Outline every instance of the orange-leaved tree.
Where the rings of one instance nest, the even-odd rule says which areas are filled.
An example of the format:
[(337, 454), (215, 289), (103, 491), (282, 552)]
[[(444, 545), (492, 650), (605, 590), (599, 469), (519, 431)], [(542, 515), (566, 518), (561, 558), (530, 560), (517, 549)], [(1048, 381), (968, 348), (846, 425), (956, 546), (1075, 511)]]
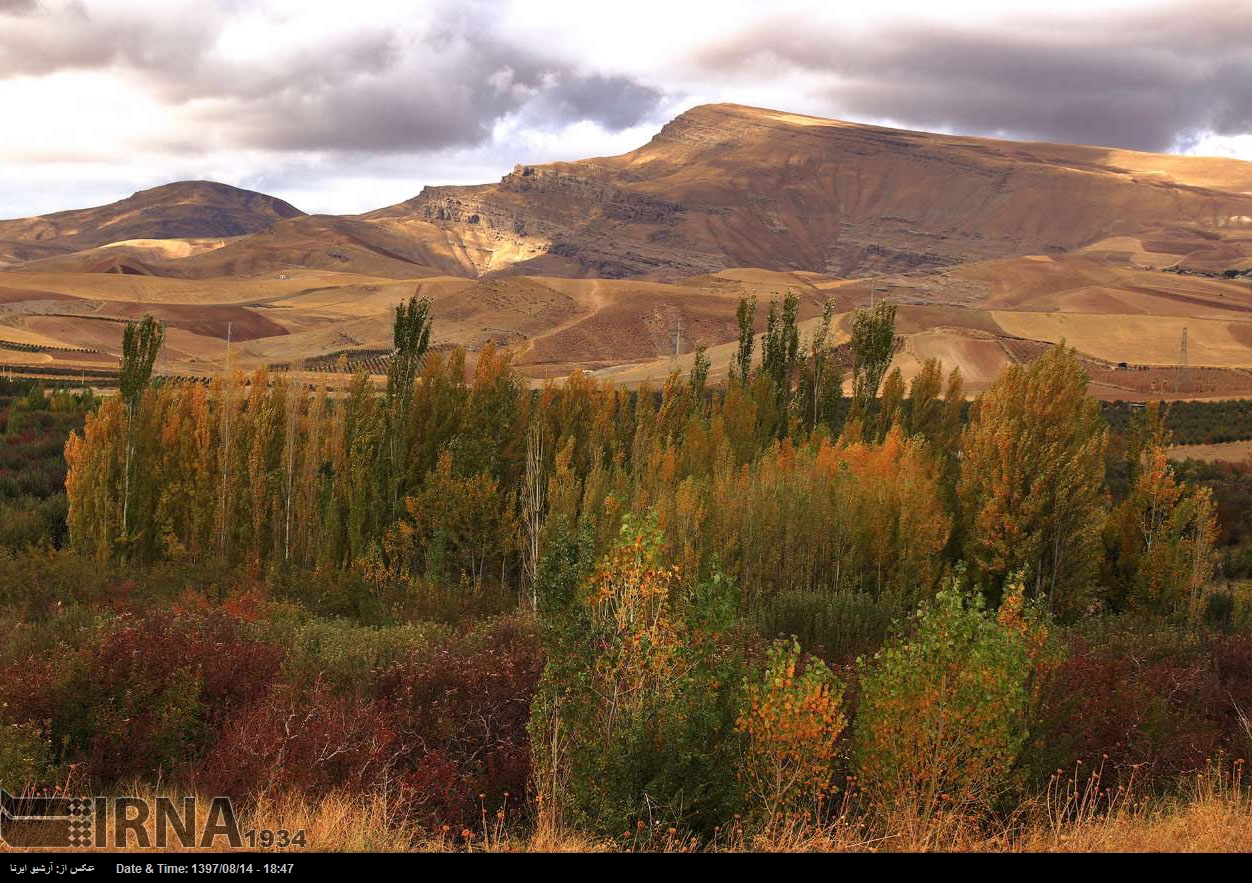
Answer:
[(1194, 488), (1177, 481), (1162, 446), (1156, 445), (1145, 449), (1133, 488), (1109, 518), (1110, 601), (1114, 607), (1136, 607), (1165, 615), (1185, 607), (1193, 616), (1203, 612), (1199, 607), (1215, 565), (1216, 515), (1209, 488)]
[(745, 750), (739, 773), (749, 801), (759, 815), (758, 820), (767, 824), (780, 814), (810, 809), (816, 816), (824, 799), (835, 790), (832, 780), (837, 758), (837, 741), (847, 722), (841, 707), (844, 688), (820, 659), (804, 656), (795, 637), (775, 641), (768, 650), (764, 668), (755, 678), (745, 679), (741, 709), (735, 728), (746, 738)]

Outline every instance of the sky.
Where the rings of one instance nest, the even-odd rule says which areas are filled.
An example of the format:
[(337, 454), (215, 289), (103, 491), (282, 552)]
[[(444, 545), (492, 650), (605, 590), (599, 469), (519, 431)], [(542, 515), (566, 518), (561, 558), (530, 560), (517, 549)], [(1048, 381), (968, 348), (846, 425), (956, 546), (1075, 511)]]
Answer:
[(17, 217), (105, 203), (171, 180), (209, 179), (270, 193), (310, 212), (355, 213), (403, 201), (428, 185), (494, 181), (515, 165), (616, 154), (644, 144), (667, 120), (700, 103), (731, 102), (903, 128), (1252, 159), (1252, 3), (1247, 0), (1049, 0), (1045, 2), (813, 2), (493, 0), (0, 0), (0, 217)]

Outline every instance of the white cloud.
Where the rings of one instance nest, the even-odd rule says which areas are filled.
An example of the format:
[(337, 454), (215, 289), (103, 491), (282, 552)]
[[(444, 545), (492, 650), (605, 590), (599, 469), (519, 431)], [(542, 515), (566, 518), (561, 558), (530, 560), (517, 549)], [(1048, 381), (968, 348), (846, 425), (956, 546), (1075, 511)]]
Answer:
[(188, 177), (210, 177), (267, 191), (311, 212), (358, 212), (411, 197), (425, 184), (490, 181), (517, 164), (619, 153), (644, 143), (667, 118), (699, 102), (728, 101), (914, 128), (1154, 147), (1252, 158), (1252, 75), (1246, 48), (1252, 38), (1252, 10), (1204, 0), (1055, 2), (1029, 9), (991, 0), (942, 4), (882, 0), (872, 3), (633, 0), (627, 8), (574, 0), (430, 0), (426, 2), (352, 0), (221, 0), (173, 5), (167, 0), (48, 0), (0, 8), (0, 215), (10, 217), (120, 198), (141, 187)]

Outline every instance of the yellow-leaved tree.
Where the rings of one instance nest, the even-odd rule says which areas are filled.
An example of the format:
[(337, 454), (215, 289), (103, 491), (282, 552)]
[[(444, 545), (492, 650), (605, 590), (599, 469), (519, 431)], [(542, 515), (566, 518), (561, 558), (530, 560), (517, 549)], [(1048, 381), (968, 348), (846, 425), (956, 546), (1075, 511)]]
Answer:
[(1085, 394), (1089, 377), (1072, 350), (1060, 344), (1028, 365), (1012, 365), (975, 403), (963, 437), (959, 489), (965, 556), (975, 583), (993, 599), (998, 599), (1009, 573), (1025, 571), (1030, 594), (1047, 597), (1054, 612), (1073, 614), (1089, 603), (1102, 552), (1101, 531), (1107, 505), (1104, 479), (1107, 433), (1096, 401)]
[(1110, 603), (1115, 607), (1135, 607), (1166, 615), (1185, 607), (1192, 616), (1202, 613), (1204, 594), (1215, 565), (1216, 514), (1209, 489), (1178, 482), (1161, 446), (1155, 444), (1144, 451), (1135, 482), (1126, 499), (1114, 511), (1109, 519)]

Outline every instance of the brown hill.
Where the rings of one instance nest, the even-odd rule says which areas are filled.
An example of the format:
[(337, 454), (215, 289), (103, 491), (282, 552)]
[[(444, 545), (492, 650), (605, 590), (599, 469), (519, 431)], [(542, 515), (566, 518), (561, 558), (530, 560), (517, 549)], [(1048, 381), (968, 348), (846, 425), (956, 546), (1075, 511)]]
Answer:
[(173, 183), (138, 192), (127, 198), (104, 206), (66, 211), (24, 219), (0, 220), (0, 261), (30, 261), (129, 240), (144, 240), (240, 236), (265, 230), (281, 219), (298, 217), (303, 213), (282, 200), (263, 194), (209, 181), (187, 181)]
[(734, 267), (803, 270), (846, 276), (934, 267), (1021, 254), (1059, 254), (1119, 235), (1196, 239), (1201, 231), (1212, 248), (1231, 232), (1247, 236), (1252, 215), (1252, 165), (1233, 160), (1170, 157), (1090, 147), (1012, 142), (885, 129), (731, 105), (711, 105), (692, 109), (668, 124), (646, 145), (622, 156), (517, 168), (495, 185), (426, 188), (417, 198), (364, 216), (371, 219), (418, 220), (434, 225), (474, 254), (476, 271), (610, 277), (647, 276), (673, 278)]
[[(216, 185), (170, 185), (100, 209), (0, 224), (0, 236), (26, 257), (0, 273), (0, 364), (57, 369), (116, 364), (123, 321), (150, 311), (170, 325), (160, 371), (197, 374), (220, 368), (229, 328), (239, 364), (335, 368), (341, 354), (376, 371), (391, 344), (391, 310), (414, 292), (431, 298), (436, 344), (479, 349), (490, 341), (511, 348), (521, 369), (536, 379), (583, 368), (628, 384), (690, 368), (696, 345), (708, 346), (715, 378), (723, 376), (734, 349), (736, 304), (747, 294), (766, 300), (798, 292), (805, 335), (829, 299), (839, 315), (836, 337), (845, 341), (850, 311), (876, 297), (898, 304), (898, 329), (907, 340), (896, 362), (908, 377), (928, 357), (961, 367), (972, 392), (986, 387), (1006, 365), (1034, 357), (1048, 344), (1065, 339), (1085, 358), (1097, 394), (1112, 398), (1252, 395), (1252, 272), (1252, 163), (908, 132), (720, 104), (691, 110), (667, 125), (649, 144), (622, 156), (517, 168), (496, 184), (430, 188), (409, 201), (355, 217), (305, 216), (277, 200)], [(1181, 370), (1183, 332), (1189, 341), (1188, 370)]]

